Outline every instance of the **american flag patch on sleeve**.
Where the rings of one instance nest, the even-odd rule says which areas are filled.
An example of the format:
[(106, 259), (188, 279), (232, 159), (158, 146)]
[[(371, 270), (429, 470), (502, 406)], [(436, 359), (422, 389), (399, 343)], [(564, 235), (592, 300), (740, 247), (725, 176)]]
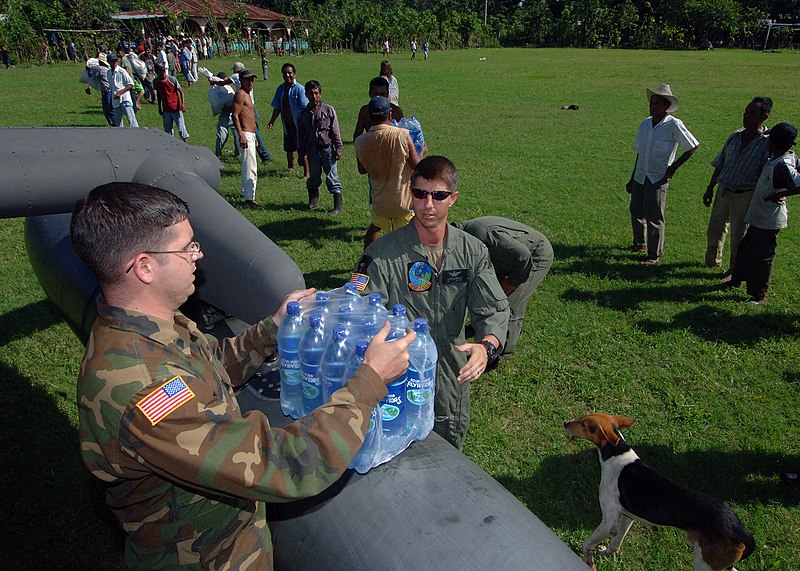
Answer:
[(350, 282), (355, 284), (358, 291), (364, 291), (370, 280), (369, 276), (363, 274), (357, 273), (353, 273), (351, 276)]
[(151, 423), (154, 427), (160, 421), (186, 402), (192, 399), (195, 395), (182, 378), (181, 376), (175, 376), (144, 398), (136, 405)]

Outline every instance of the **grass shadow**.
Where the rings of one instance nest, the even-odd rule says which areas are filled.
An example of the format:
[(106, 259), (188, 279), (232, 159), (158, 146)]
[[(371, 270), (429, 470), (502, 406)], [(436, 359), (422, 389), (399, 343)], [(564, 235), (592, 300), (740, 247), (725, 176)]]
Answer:
[(687, 330), (699, 337), (709, 341), (722, 342), (734, 345), (750, 345), (761, 340), (788, 337), (800, 337), (800, 315), (763, 311), (750, 315), (735, 315), (725, 309), (708, 305), (702, 305), (677, 314), (669, 321), (642, 320), (638, 322), (640, 328), (649, 333), (655, 333), (667, 330)]
[(101, 486), (88, 473), (80, 457), (77, 432), (53, 398), (16, 369), (0, 363), (0, 376), (3, 380), (4, 391), (0, 398), (4, 413), (4, 428), (0, 433), (0, 453), (3, 469), (0, 473), (0, 512), (4, 514), (4, 531), (0, 536), (0, 551), (3, 555), (3, 569), (120, 569), (122, 558), (122, 536), (118, 526), (104, 504)]
[(620, 280), (632, 283), (656, 283), (660, 281), (671, 281), (677, 278), (709, 278), (708, 273), (701, 270), (696, 264), (684, 262), (661, 263), (655, 266), (642, 266), (639, 262), (644, 258), (643, 254), (631, 252), (626, 248), (615, 246), (601, 246), (569, 245), (553, 243), (554, 257), (558, 265), (558, 273), (586, 275), (611, 280)]
[(58, 314), (56, 310), (48, 301), (42, 300), (0, 315), (0, 347), (8, 344), (17, 339), (24, 338), (36, 332), (44, 330), (55, 324), (62, 322), (63, 318)]
[[(327, 242), (339, 240), (345, 242), (352, 241), (352, 232), (359, 229), (342, 225), (337, 218), (330, 217), (326, 215), (314, 216), (307, 216), (292, 220), (290, 224), (285, 221), (277, 221), (264, 224), (258, 227), (262, 232), (279, 246), (283, 243), (302, 240), (307, 242), (311, 248), (321, 247), (323, 240)], [(285, 204), (272, 207), (277, 210), (286, 210)]]

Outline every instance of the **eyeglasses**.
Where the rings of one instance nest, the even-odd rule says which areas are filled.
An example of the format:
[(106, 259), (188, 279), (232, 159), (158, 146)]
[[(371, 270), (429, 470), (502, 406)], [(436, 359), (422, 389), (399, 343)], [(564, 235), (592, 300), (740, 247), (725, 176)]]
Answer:
[(443, 201), (449, 197), (454, 193), (446, 191), (429, 191), (417, 188), (411, 188), (411, 192), (414, 197), (420, 200), (425, 200), (429, 195), (436, 201)]
[(199, 242), (193, 241), (182, 250), (164, 251), (148, 251), (142, 252), (148, 254), (180, 254), (185, 253), (196, 254), (201, 251), (201, 247)]
[[(181, 250), (163, 251), (147, 251), (141, 252), (147, 254), (190, 254), (192, 261), (196, 261), (199, 257), (201, 250), (200, 242), (194, 241)], [(129, 273), (134, 265), (133, 263), (127, 268), (125, 273)]]

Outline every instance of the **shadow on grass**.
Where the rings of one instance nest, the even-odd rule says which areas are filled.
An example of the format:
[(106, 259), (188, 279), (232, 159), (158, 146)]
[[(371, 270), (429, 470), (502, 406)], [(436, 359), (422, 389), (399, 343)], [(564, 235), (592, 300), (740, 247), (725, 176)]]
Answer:
[(555, 243), (553, 246), (555, 258), (558, 262), (558, 272), (580, 274), (614, 280), (620, 280), (633, 283), (652, 283), (679, 278), (684, 279), (707, 279), (715, 277), (708, 271), (697, 264), (686, 262), (663, 262), (655, 266), (642, 266), (639, 262), (646, 257), (642, 254), (630, 252), (627, 248), (616, 246), (601, 246), (567, 245)]
[(120, 569), (122, 558), (122, 537), (117, 533), (118, 527), (104, 503), (100, 485), (90, 477), (80, 457), (77, 432), (53, 398), (16, 369), (0, 363), (0, 374), (4, 388), (0, 400), (3, 410), (4, 429), (0, 433), (0, 456), (3, 468), (0, 472), (0, 511), (3, 515), (3, 532), (0, 536), (0, 551), (3, 555), (2, 567), (6, 569)]
[(800, 316), (795, 314), (775, 313), (766, 311), (748, 315), (735, 315), (724, 309), (707, 305), (703, 305), (677, 314), (668, 322), (645, 320), (637, 322), (640, 328), (650, 334), (675, 329), (689, 331), (703, 339), (737, 345), (743, 344), (748, 345), (760, 340), (787, 337), (800, 337)]
[[(342, 225), (338, 218), (328, 216), (324, 213), (320, 215), (309, 215), (289, 221), (277, 221), (264, 224), (258, 227), (264, 234), (280, 246), (282, 242), (291, 241), (306, 241), (311, 248), (319, 247), (324, 243), (339, 241), (346, 242), (353, 240), (351, 234), (355, 229), (351, 227)], [(270, 208), (278, 210), (286, 210), (285, 205), (276, 205)]]
[[(800, 470), (800, 456), (751, 452), (725, 452), (710, 450), (700, 450), (676, 454), (666, 446), (641, 445), (633, 447), (643, 460), (662, 474), (677, 482), (701, 492), (741, 506), (778, 503), (788, 507), (800, 505), (800, 495), (795, 488), (780, 483), (780, 472)], [(593, 529), (600, 521), (600, 510), (598, 500), (598, 487), (600, 480), (600, 468), (596, 451), (592, 449), (582, 453), (545, 459), (534, 475), (525, 478), (497, 477), (498, 481), (525, 504), (549, 527), (568, 530)]]
[(36, 332), (44, 330), (53, 325), (64, 321), (49, 302), (44, 300), (15, 309), (7, 313), (0, 315), (0, 346), (6, 345), (14, 340), (24, 338)]

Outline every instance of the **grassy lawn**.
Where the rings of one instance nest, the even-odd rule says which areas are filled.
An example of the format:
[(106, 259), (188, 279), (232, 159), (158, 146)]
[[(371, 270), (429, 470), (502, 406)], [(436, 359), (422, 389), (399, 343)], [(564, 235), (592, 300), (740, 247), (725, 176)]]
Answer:
[[(431, 154), (447, 155), (459, 168), (461, 195), (451, 214), (456, 221), (490, 213), (520, 220), (544, 232), (555, 246), (556, 263), (531, 302), (517, 354), (473, 385), (473, 422), (464, 452), (502, 483), (576, 551), (599, 521), (597, 456), (587, 442), (567, 439), (562, 422), (595, 410), (637, 417), (626, 437), (644, 460), (675, 480), (728, 501), (757, 539), (757, 551), (738, 570), (787, 570), (800, 568), (800, 490), (779, 483), (781, 470), (800, 470), (800, 341), (800, 241), (796, 216), (780, 236), (769, 306), (750, 308), (744, 291), (712, 292), (721, 271), (704, 268), (705, 230), (709, 212), (701, 203), (712, 169), (709, 164), (731, 132), (741, 125), (742, 110), (754, 95), (770, 95), (775, 103), (770, 123), (800, 121), (800, 104), (792, 78), (800, 72), (800, 53), (611, 51), (605, 50), (476, 50), (432, 53), (429, 61), (409, 61), (410, 53), (392, 58), (403, 110), (421, 120)], [(119, 569), (120, 542), (94, 482), (87, 475), (78, 456), (74, 384), (83, 347), (45, 298), (26, 259), (21, 219), (0, 220), (0, 402), (4, 411), (0, 443), (0, 510), (5, 516), (0, 567), (12, 569)], [(309, 285), (327, 289), (342, 284), (360, 255), (368, 214), (366, 178), (357, 174), (351, 136), (359, 107), (366, 102), (368, 81), (379, 72), (380, 55), (346, 54), (293, 57), (300, 81), (320, 80), (324, 99), (337, 109), (346, 145), (339, 171), (345, 189), (343, 214), (337, 218), (305, 210), (305, 185), (287, 171), (279, 130), (265, 135), (275, 162), (260, 171), (258, 199), (265, 207), (241, 212), (299, 263)], [(647, 115), (645, 88), (668, 82), (683, 104), (677, 113), (702, 144), (696, 155), (679, 170), (668, 193), (666, 255), (656, 268), (643, 268), (626, 248), (632, 243), (625, 183), (633, 166), (632, 142), (639, 122)], [(0, 125), (102, 125), (99, 95), (86, 96), (77, 82), (80, 66), (59, 65), (0, 72)], [(598, 560), (600, 570), (690, 569), (691, 553), (676, 530), (636, 526), (631, 530), (620, 558)], [(192, 144), (213, 147), (215, 120), (210, 114), (203, 82), (187, 92), (187, 124)], [(271, 61), (269, 81), (256, 81), (256, 100), (265, 127), (282, 61)], [(226, 153), (220, 193), (239, 208), (239, 163)], [(160, 119), (153, 105), (139, 112), (139, 124), (159, 129)], [(212, 71), (230, 70), (233, 59), (214, 59)], [(789, 198), (789, 210), (800, 212), (800, 199)], [(560, 111), (560, 106), (579, 103), (580, 111)], [(326, 210), (333, 203), (323, 188), (322, 203)], [(244, 60), (260, 75), (257, 60)]]

